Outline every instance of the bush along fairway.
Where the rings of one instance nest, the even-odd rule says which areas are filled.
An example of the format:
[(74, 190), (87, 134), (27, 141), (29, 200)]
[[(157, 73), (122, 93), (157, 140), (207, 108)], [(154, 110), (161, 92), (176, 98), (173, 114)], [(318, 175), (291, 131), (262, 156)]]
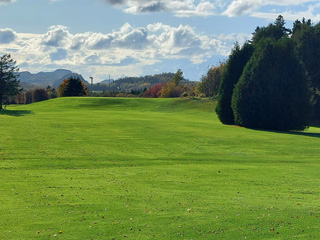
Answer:
[(163, 99), (79, 98), (60, 98), (23, 106), (8, 106), (7, 111), (1, 111), (0, 160), (0, 239), (129, 239), (318, 239), (320, 231), (319, 178), (320, 161), (320, 128), (312, 127), (301, 133), (261, 131), (222, 125), (214, 114), (215, 102), (203, 100)]

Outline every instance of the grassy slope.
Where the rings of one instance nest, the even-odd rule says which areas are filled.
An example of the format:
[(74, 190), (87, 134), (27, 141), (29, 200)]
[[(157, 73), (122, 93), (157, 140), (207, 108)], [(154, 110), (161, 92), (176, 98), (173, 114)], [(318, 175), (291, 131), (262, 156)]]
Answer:
[(320, 129), (312, 128), (301, 134), (292, 134), (260, 131), (221, 125), (214, 113), (214, 103), (206, 101), (187, 101), (179, 99), (146, 99), (64, 98), (23, 106), (11, 106), (5, 115), (0, 115), (1, 124), (0, 129), (0, 239), (50, 239), (56, 234), (59, 239), (198, 239), (205, 237), (211, 239), (270, 239), (317, 238), (320, 231), (319, 179)]

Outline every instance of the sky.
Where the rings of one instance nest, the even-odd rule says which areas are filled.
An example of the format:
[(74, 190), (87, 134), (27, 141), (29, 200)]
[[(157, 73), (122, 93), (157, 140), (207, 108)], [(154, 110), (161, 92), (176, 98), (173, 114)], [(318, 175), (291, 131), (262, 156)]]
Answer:
[(57, 69), (67, 69), (80, 74), (87, 80), (93, 76), (95, 84), (110, 77), (116, 79), (127, 76), (142, 76), (182, 70), (186, 79), (197, 81), (208, 71), (209, 67), (217, 65), (228, 57), (233, 46), (237, 42), (241, 44), (250, 39), (257, 26), (266, 26), (274, 21), (278, 15), (282, 15), (286, 21), (287, 26), (291, 28), (294, 21), (301, 18), (311, 19), (313, 23), (318, 23), (320, 19), (320, 5), (319, 0), (178, 0), (0, 0), (0, 54), (11, 54), (12, 58), (17, 61), (20, 71), (28, 71), (32, 73), (53, 71)]

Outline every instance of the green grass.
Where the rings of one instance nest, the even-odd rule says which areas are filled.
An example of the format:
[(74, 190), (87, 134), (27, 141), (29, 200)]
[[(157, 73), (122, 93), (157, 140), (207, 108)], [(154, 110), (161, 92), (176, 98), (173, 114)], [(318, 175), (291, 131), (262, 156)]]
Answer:
[(288, 133), (261, 131), (222, 125), (214, 114), (215, 103), (207, 100), (92, 98), (66, 98), (51, 100), (30, 105), (18, 106), (9, 106), (7, 112), (0, 112), (0, 239), (60, 239), (281, 239), (318, 239), (320, 232), (320, 170), (320, 129), (312, 127), (304, 133)]

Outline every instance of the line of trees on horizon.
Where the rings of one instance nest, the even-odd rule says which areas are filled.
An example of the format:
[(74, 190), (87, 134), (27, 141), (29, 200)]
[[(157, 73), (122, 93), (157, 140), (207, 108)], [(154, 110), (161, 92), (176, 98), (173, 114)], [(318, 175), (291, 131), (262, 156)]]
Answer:
[[(180, 69), (168, 79), (169, 73), (157, 74), (164, 81), (147, 88), (133, 89), (129, 91), (114, 91), (98, 92), (90, 91), (90, 96), (113, 97), (145, 97), (149, 98), (196, 97), (206, 97), (217, 99), (216, 113), (223, 124), (234, 124), (250, 128), (278, 130), (305, 130), (313, 120), (320, 121), (320, 23), (314, 24), (309, 20), (295, 21), (292, 29), (286, 28), (284, 18), (280, 15), (274, 22), (265, 27), (257, 27), (251, 39), (242, 45), (235, 44), (228, 59), (218, 65), (209, 68), (207, 74), (201, 78), (199, 83), (191, 84), (184, 79), (182, 70)], [(90, 86), (85, 85), (80, 79), (74, 78), (65, 79), (57, 91), (50, 87), (43, 89), (37, 88), (24, 93), (20, 87), (17, 78), (19, 69), (10, 55), (6, 54), (0, 58), (0, 111), (3, 104), (12, 103), (26, 104), (57, 97), (72, 96), (89, 96)], [(124, 84), (134, 84), (135, 78), (130, 78)], [(144, 80), (153, 79), (151, 75), (140, 79), (145, 84)]]
[[(64, 80), (57, 90), (50, 86), (45, 88), (37, 87), (27, 90), (22, 89), (18, 80), (19, 70), (15, 62), (10, 55), (6, 54), (2, 56), (0, 63), (1, 70), (0, 81), (0, 94), (1, 110), (4, 103), (5, 107), (8, 104), (28, 104), (58, 97), (71, 96), (87, 96), (90, 90), (90, 96), (105, 97), (140, 97), (155, 98), (160, 97), (164, 98), (181, 97), (211, 97), (216, 94), (217, 83), (214, 79), (214, 86), (215, 90), (211, 90), (212, 84), (212, 76), (217, 77), (217, 74), (210, 74), (212, 73), (216, 73), (216, 69), (210, 69), (207, 76), (202, 78), (202, 84), (197, 84), (184, 79), (182, 70), (178, 69), (176, 73), (165, 73), (136, 78), (128, 78), (120, 79), (120, 87), (116, 87), (116, 81), (112, 83), (115, 87), (115, 89), (111, 91), (93, 91), (96, 87), (105, 89), (102, 83), (95, 86), (84, 84), (79, 78), (73, 77)], [(78, 86), (72, 86), (75, 84), (70, 84), (70, 81), (77, 82)], [(138, 84), (142, 84), (140, 88), (134, 88), (138, 81)], [(67, 85), (70, 85), (73, 89), (66, 90)], [(123, 90), (129, 87), (130, 91), (126, 90)], [(222, 68), (220, 68), (218, 72), (220, 73)], [(162, 82), (157, 84), (157, 81)], [(74, 91), (81, 91), (77, 93)]]

